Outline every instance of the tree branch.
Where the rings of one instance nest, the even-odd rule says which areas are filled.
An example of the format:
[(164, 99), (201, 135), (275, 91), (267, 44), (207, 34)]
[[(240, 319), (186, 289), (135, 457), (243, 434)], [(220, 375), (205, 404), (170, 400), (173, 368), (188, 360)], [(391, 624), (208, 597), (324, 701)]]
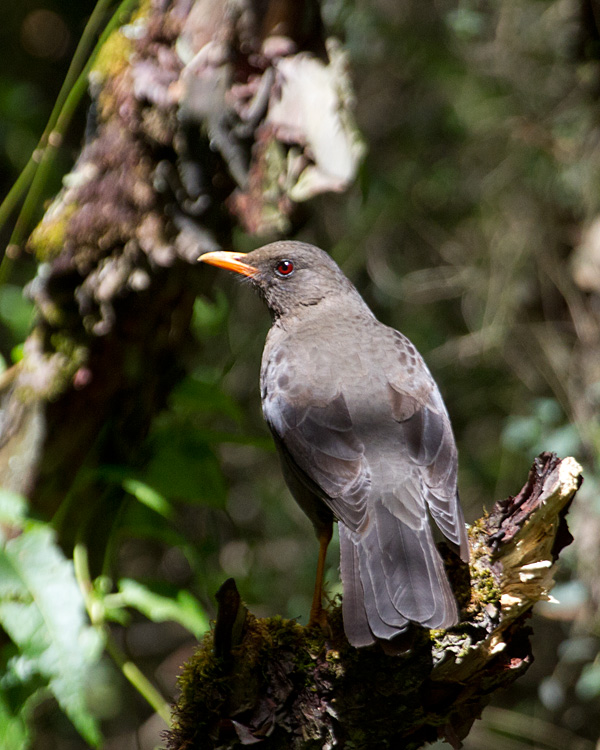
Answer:
[[(564, 517), (581, 481), (581, 468), (573, 458), (560, 459), (546, 452), (535, 460), (524, 488), (516, 496), (497, 503), (490, 514), (480, 518), (470, 529), (471, 558), (470, 580), (454, 557), (448, 563), (461, 611), (461, 623), (449, 631), (414, 630), (407, 639), (408, 649), (399, 656), (387, 656), (379, 647), (357, 650), (349, 646), (344, 636), (339, 603), (330, 608), (329, 620), (331, 633), (324, 635), (280, 618), (257, 619), (245, 611), (230, 581), (219, 596), (220, 608), (215, 633), (208, 634), (180, 677), (181, 696), (174, 710), (174, 727), (168, 737), (168, 750), (213, 750), (261, 742), (263, 748), (382, 748), (389, 747), (416, 748), (443, 736), (457, 748), (496, 690), (508, 686), (526, 671), (532, 660), (529, 619), (534, 603), (550, 596), (558, 553), (572, 540)], [(224, 651), (223, 642), (239, 644)]]

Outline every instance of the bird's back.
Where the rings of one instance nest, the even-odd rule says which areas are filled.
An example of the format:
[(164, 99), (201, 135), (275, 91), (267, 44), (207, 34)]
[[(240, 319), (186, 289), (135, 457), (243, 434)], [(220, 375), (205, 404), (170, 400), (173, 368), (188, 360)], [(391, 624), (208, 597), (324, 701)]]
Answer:
[(303, 491), (309, 485), (317, 502), (325, 502), (340, 522), (345, 629), (352, 643), (363, 646), (377, 638), (388, 639), (402, 631), (411, 620), (429, 627), (446, 627), (456, 622), (456, 605), (430, 529), (430, 512), (444, 533), (466, 553), (466, 537), (456, 489), (456, 450), (447, 414), (435, 382), (414, 346), (402, 335), (378, 322), (371, 313), (360, 310), (351, 317), (340, 315), (340, 310), (324, 309), (295, 322), (287, 320), (272, 327), (263, 357), (262, 380), (263, 406), (266, 419), (295, 467), (296, 495), (299, 478)]

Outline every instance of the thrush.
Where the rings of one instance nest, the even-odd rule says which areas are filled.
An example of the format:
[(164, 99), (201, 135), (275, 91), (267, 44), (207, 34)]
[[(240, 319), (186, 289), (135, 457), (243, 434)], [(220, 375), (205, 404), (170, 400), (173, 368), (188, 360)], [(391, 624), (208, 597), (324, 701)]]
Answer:
[(244, 274), (266, 302), (273, 319), (263, 352), (260, 381), (263, 413), (275, 442), (288, 488), (312, 523), (320, 543), (316, 583), (309, 623), (323, 622), (322, 584), (326, 553), (335, 520), (339, 528), (344, 629), (350, 643), (357, 647), (394, 639), (413, 622), (427, 628), (446, 628), (458, 623), (457, 604), (432, 532), (431, 519), (467, 562), (469, 555), (466, 530), (457, 492), (457, 451), (448, 414), (438, 388), (422, 357), (406, 336), (379, 322), (347, 277), (328, 254), (309, 244), (281, 240), (248, 253), (209, 252), (198, 260)]

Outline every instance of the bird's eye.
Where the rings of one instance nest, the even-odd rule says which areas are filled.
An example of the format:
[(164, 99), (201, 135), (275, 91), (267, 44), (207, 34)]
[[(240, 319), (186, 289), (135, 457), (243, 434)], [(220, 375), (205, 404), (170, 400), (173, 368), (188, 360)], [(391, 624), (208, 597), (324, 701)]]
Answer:
[(293, 273), (294, 269), (294, 265), (291, 260), (283, 259), (278, 262), (275, 268), (277, 275), (284, 277), (289, 276)]

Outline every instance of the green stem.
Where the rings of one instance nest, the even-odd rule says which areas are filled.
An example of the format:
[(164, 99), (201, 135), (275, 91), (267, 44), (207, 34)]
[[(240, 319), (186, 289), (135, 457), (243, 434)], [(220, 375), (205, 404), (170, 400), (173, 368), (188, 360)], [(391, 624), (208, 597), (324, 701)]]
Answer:
[[(17, 179), (0, 205), (0, 227), (3, 226), (18, 203), (23, 193), (27, 188), (30, 183), (37, 166), (37, 162), (32, 155)], [(37, 157), (37, 151), (35, 153)]]
[[(0, 228), (3, 226), (17, 206), (27, 188), (31, 182), (37, 168), (37, 163), (32, 156), (23, 170), (0, 205)], [(9, 255), (5, 255), (0, 266), (0, 285), (4, 283), (8, 277), (12, 268), (13, 260)]]
[(0, 227), (1, 227), (34, 177), (42, 155), (47, 145), (51, 135), (56, 128), (59, 117), (70, 92), (85, 66), (85, 60), (89, 56), (93, 40), (99, 31), (103, 17), (111, 0), (99, 0), (94, 9), (84, 30), (76, 49), (44, 130), (35, 150), (9, 193), (0, 207)]
[(103, 608), (98, 606), (93, 593), (93, 588), (89, 568), (87, 548), (83, 543), (77, 542), (74, 548), (73, 557), (75, 576), (83, 596), (86, 609), (93, 626), (101, 630), (104, 637), (106, 650), (125, 677), (145, 699), (153, 709), (163, 720), (168, 727), (171, 723), (171, 715), (169, 705), (160, 693), (145, 676), (135, 663), (131, 661), (115, 642), (104, 619)]
[(91, 621), (94, 625), (93, 611), (93, 600), (92, 593), (93, 587), (90, 575), (87, 548), (83, 543), (77, 542), (74, 547), (73, 554), (74, 571), (76, 580), (78, 584), (83, 597), (85, 606)]
[(141, 671), (134, 662), (130, 661), (109, 635), (106, 639), (106, 649), (125, 677), (145, 699), (153, 709), (163, 720), (168, 727), (171, 725), (171, 714), (169, 706), (163, 697)]

